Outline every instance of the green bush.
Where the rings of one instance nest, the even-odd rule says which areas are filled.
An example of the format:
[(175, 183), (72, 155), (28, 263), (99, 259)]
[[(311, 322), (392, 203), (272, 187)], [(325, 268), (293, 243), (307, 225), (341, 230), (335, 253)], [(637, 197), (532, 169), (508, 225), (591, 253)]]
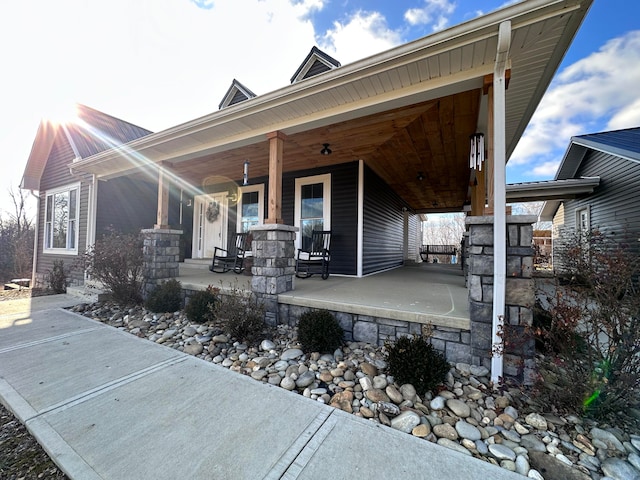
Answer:
[(52, 269), (47, 271), (48, 289), (52, 290), (54, 293), (59, 294), (66, 293), (68, 281), (67, 280), (67, 273), (64, 267), (64, 262), (61, 260), (54, 260)]
[(182, 306), (182, 285), (177, 279), (169, 279), (157, 285), (149, 294), (145, 302), (145, 307), (150, 311), (159, 313), (166, 312), (174, 312), (180, 310)]
[(314, 310), (303, 313), (298, 321), (298, 339), (302, 345), (304, 350), (309, 352), (332, 353), (336, 349), (342, 345), (344, 331), (343, 330), (333, 315), (328, 310)]
[(222, 323), (225, 332), (236, 339), (249, 341), (255, 339), (264, 330), (264, 306), (261, 302), (252, 292), (248, 292), (240, 289), (236, 283), (227, 291), (220, 294), (212, 307), (212, 311), (216, 319)]
[(199, 291), (193, 294), (189, 299), (185, 307), (185, 312), (187, 317), (191, 322), (198, 323), (205, 323), (205, 322), (213, 319), (213, 315), (212, 310), (214, 306), (218, 290), (209, 285), (206, 290)]
[(113, 231), (96, 241), (92, 248), (84, 254), (84, 262), (87, 272), (92, 278), (101, 282), (110, 291), (114, 301), (121, 304), (138, 304), (142, 301), (143, 265), (143, 241), (141, 235), (127, 234), (120, 234)]
[(430, 344), (425, 337), (417, 336), (412, 338), (408, 337), (401, 337), (394, 343), (387, 342), (385, 346), (387, 351), (389, 371), (394, 377), (397, 383), (402, 384), (408, 383), (413, 385), (419, 394), (423, 394), (429, 391), (433, 391), (436, 387), (444, 382), (446, 374), (450, 371), (450, 366), (443, 355)]

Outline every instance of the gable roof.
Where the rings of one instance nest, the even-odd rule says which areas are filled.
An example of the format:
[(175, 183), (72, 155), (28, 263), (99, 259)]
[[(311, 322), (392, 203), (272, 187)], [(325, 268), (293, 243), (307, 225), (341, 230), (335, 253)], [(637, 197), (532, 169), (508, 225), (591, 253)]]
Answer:
[(221, 109), (233, 105), (257, 96), (252, 91), (235, 79), (233, 79), (232, 84), (224, 95), (223, 99), (219, 105), (219, 109)]
[[(150, 165), (171, 161), (173, 173), (196, 185), (215, 164), (216, 175), (237, 179), (243, 162), (249, 160), (255, 177), (268, 175), (269, 143), (266, 136), (278, 131), (287, 137), (285, 171), (301, 170), (325, 141), (331, 143), (333, 154), (314, 160), (314, 165), (324, 166), (361, 160), (391, 186), (405, 202), (418, 212), (431, 211), (434, 200), (448, 202), (447, 207), (460, 211), (469, 192), (468, 141), (471, 132), (487, 132), (487, 95), (482, 95), (483, 88), (490, 84), (494, 72), (500, 27), (505, 21), (511, 24), (511, 45), (507, 61), (511, 74), (505, 102), (505, 138), (507, 158), (511, 155), (591, 5), (593, 0), (524, 0), (450, 28), (261, 95), (255, 98), (192, 120), (74, 163), (73, 170), (93, 173), (103, 180), (125, 175), (141, 167), (129, 157), (132, 149)], [(430, 184), (428, 189), (415, 182), (419, 170), (441, 180)]]
[[(555, 177), (555, 181), (566, 181), (576, 179), (577, 172), (582, 162), (590, 150), (598, 151), (640, 164), (640, 127), (596, 133), (572, 137)], [(556, 199), (545, 202), (540, 216), (542, 220), (552, 220), (562, 200)]]
[(37, 131), (22, 179), (21, 188), (32, 190), (39, 190), (40, 180), (50, 153), (56, 138), (59, 134), (64, 134), (77, 159), (84, 159), (101, 152), (126, 143), (151, 133), (150, 131), (81, 104), (76, 104), (77, 121), (62, 124), (49, 120), (42, 120)]
[(556, 174), (556, 179), (564, 179), (574, 177), (586, 153), (590, 149), (617, 156), (624, 159), (640, 163), (640, 127), (627, 129), (610, 131), (583, 135), (572, 137), (570, 143)]
[(314, 46), (309, 53), (303, 62), (299, 67), (291, 78), (291, 84), (317, 75), (341, 66), (340, 62)]

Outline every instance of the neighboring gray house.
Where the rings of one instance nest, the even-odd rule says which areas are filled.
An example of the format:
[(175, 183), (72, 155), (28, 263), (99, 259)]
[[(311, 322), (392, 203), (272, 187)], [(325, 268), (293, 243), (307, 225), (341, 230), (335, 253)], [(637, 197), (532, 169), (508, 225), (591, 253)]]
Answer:
[(590, 134), (573, 137), (555, 177), (556, 181), (599, 179), (599, 185), (594, 188), (592, 193), (579, 195), (571, 199), (546, 201), (541, 214), (542, 221), (553, 221), (553, 230), (554, 244), (558, 245), (562, 237), (576, 231), (596, 229), (620, 241), (633, 241), (636, 246), (640, 239), (640, 127), (628, 129)]

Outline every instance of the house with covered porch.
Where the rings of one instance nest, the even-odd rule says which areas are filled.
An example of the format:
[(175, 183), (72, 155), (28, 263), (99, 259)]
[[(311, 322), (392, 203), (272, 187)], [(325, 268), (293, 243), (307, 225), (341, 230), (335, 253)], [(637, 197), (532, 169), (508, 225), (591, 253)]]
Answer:
[[(144, 229), (147, 280), (152, 284), (177, 275), (183, 258), (208, 261), (216, 247), (226, 247), (235, 233), (249, 228), (253, 237), (251, 289), (266, 302), (268, 322), (294, 321), (300, 310), (314, 305), (296, 304), (291, 295), (302, 281), (294, 282), (295, 252), (311, 229), (331, 230), (331, 278), (363, 279), (419, 260), (421, 214), (467, 211), (470, 244), (468, 317), (447, 323), (447, 316), (430, 317), (424, 312), (403, 316), (388, 308), (380, 318), (365, 309), (333, 307), (355, 340), (420, 332), (424, 324), (432, 324), (449, 360), (491, 364), (494, 378), (502, 376), (502, 328), (505, 323), (522, 330), (531, 322), (532, 286), (529, 259), (531, 218), (507, 218), (505, 211), (505, 166), (590, 6), (591, 0), (527, 0), (345, 66), (314, 47), (284, 88), (258, 96), (234, 79), (217, 112), (71, 161), (68, 169), (82, 189), (98, 189), (122, 177), (152, 179), (157, 187), (155, 223)], [(521, 360), (532, 352), (516, 353), (512, 373), (522, 376), (527, 367)], [(92, 228), (91, 210), (79, 216), (79, 228)]]

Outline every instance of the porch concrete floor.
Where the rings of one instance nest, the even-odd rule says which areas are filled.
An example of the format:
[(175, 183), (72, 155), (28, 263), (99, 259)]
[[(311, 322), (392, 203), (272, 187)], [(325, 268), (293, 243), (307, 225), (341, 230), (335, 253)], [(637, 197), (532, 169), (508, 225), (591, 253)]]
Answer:
[[(320, 308), (347, 313), (379, 317), (468, 330), (470, 327), (468, 293), (460, 265), (450, 265), (421, 263), (414, 266), (406, 266), (362, 278), (346, 277), (332, 275), (325, 281), (318, 274), (306, 279), (294, 278), (294, 290), (279, 295), (278, 299), (280, 303), (305, 307)], [(232, 273), (220, 274), (211, 273), (207, 270), (190, 268), (181, 266), (179, 279), (185, 288), (197, 290), (202, 289), (209, 285), (225, 289), (232, 285), (236, 285), (240, 288), (250, 290), (251, 277)]]

